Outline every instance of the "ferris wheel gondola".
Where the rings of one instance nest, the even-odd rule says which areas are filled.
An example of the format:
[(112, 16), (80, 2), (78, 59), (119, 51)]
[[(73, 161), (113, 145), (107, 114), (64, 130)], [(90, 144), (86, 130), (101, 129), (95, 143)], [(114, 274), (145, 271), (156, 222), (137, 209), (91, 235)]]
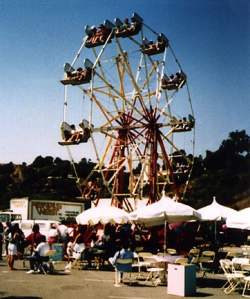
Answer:
[[(125, 202), (129, 210), (131, 207), (127, 199), (148, 197), (149, 202), (157, 201), (163, 191), (174, 193), (179, 200), (184, 199), (192, 169), (194, 145), (194, 129), (195, 123), (191, 99), (187, 83), (187, 77), (175, 55), (166, 36), (162, 33), (158, 34), (148, 26), (138, 14), (134, 13), (130, 20), (126, 19), (122, 22), (118, 17), (113, 23), (107, 20), (97, 27), (93, 26), (85, 28), (86, 35), (72, 63), (65, 64), (65, 76), (61, 83), (65, 85), (64, 114), (64, 119), (61, 126), (62, 138), (61, 145), (74, 145), (92, 143), (95, 155), (96, 165), (89, 175), (82, 182), (82, 195), (87, 194), (86, 189), (90, 180), (97, 176), (116, 204), (120, 205)], [(83, 125), (76, 129), (66, 121), (66, 111), (69, 107), (69, 100), (68, 89), (78, 87), (78, 93), (85, 97), (88, 102), (88, 112), (84, 109), (82, 117), (88, 118)], [(183, 138), (188, 148), (189, 155), (183, 145)], [(81, 66), (81, 57), (85, 58), (84, 67)]]

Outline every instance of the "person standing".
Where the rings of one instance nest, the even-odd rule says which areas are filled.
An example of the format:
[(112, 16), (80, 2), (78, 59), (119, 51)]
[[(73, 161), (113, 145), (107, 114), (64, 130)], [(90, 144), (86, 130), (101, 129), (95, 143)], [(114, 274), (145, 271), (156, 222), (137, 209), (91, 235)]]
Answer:
[(50, 245), (51, 246), (55, 243), (59, 242), (58, 241), (58, 232), (57, 227), (55, 223), (51, 223), (50, 228), (48, 234), (48, 242)]
[(69, 234), (68, 227), (64, 224), (66, 224), (66, 221), (64, 220), (62, 220), (60, 224), (57, 226), (57, 230), (59, 235), (59, 242), (62, 243), (63, 247), (63, 253), (65, 254), (66, 252), (67, 244), (69, 241)]
[(2, 222), (0, 222), (0, 260), (2, 260), (2, 256), (3, 244), (3, 238), (4, 228)]
[(19, 227), (19, 223), (15, 223), (9, 234), (8, 239), (9, 237), (8, 252), (8, 256), (7, 261), (8, 259), (8, 265), (10, 270), (14, 270), (14, 262), (18, 255), (18, 246), (20, 242), (23, 238), (24, 236), (22, 232)]
[(8, 251), (9, 237), (11, 232), (12, 226), (11, 227), (11, 222), (6, 222), (6, 226), (5, 226), (3, 234), (4, 238), (5, 248), (6, 256), (8, 256)]

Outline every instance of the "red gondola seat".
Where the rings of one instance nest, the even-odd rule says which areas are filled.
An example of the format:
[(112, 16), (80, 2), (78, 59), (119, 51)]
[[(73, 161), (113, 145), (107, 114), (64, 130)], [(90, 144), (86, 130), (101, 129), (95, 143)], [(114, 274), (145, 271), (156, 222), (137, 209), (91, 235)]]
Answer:
[(78, 68), (76, 71), (72, 72), (67, 72), (66, 74), (66, 78), (62, 80), (61, 81), (62, 84), (67, 85), (71, 84), (72, 85), (79, 85), (88, 83), (91, 81), (92, 73), (92, 69), (86, 69)]
[(131, 19), (131, 23), (130, 23), (128, 18), (125, 19), (123, 23), (119, 18), (116, 18), (115, 21), (115, 26), (116, 24), (115, 32), (115, 36), (117, 37), (121, 37), (123, 38), (136, 35), (137, 34), (138, 34), (142, 27), (142, 24), (143, 20), (140, 16), (135, 13), (134, 13)]
[(172, 128), (173, 132), (182, 132), (191, 131), (194, 127), (195, 123), (195, 119), (194, 118), (192, 115), (188, 115), (188, 120), (186, 117), (182, 117), (184, 118), (178, 120), (176, 119), (175, 118), (170, 121), (170, 124)]
[(156, 42), (150, 41), (148, 41), (145, 37), (141, 46), (141, 52), (150, 56), (152, 55), (159, 54), (165, 51), (169, 44), (168, 40), (165, 36), (164, 34), (159, 34)]
[[(96, 47), (97, 46), (104, 45), (109, 37), (113, 29), (112, 28), (112, 23), (108, 21), (105, 21), (105, 24), (101, 24), (98, 28), (94, 27), (89, 28), (89, 26), (86, 26), (85, 29), (86, 34), (87, 32), (88, 37), (85, 43), (85, 46), (88, 48)], [(108, 42), (109, 44), (111, 41), (111, 37)]]
[(93, 64), (89, 59), (85, 59), (84, 64), (85, 69), (81, 68), (81, 67), (76, 70), (68, 63), (66, 63), (64, 67), (65, 77), (61, 82), (62, 84), (67, 85), (71, 84), (72, 85), (77, 85), (89, 83), (91, 81), (93, 72)]

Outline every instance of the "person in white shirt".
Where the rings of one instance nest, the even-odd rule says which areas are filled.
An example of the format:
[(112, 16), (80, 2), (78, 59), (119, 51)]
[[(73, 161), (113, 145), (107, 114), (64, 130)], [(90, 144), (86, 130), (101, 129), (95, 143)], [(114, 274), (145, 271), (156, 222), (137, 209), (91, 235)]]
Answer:
[(68, 241), (68, 228), (65, 224), (65, 222), (63, 219), (60, 224), (57, 227), (57, 228), (59, 235), (59, 240), (60, 242), (64, 243)]
[(26, 273), (29, 274), (34, 273), (36, 265), (42, 262), (43, 261), (47, 261), (48, 257), (48, 252), (50, 251), (50, 247), (48, 243), (46, 241), (46, 237), (44, 236), (42, 236), (41, 240), (43, 241), (40, 243), (39, 244), (34, 251), (32, 256), (29, 257), (30, 265), (30, 270)]
[(63, 247), (63, 253), (65, 254), (66, 252), (67, 244), (69, 241), (69, 230), (67, 226), (64, 224), (66, 224), (65, 220), (62, 220), (60, 224), (57, 227), (58, 234), (59, 238), (59, 242), (62, 243)]
[(58, 242), (58, 231), (56, 225), (57, 224), (52, 223), (48, 233), (48, 242), (52, 247), (52, 243), (53, 244)]

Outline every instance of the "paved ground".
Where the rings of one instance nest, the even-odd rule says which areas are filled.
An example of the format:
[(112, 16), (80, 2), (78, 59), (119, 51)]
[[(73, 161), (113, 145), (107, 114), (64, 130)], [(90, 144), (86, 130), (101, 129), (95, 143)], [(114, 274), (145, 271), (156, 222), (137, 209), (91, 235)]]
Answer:
[[(62, 271), (63, 267), (63, 263), (57, 265), (58, 272), (53, 275), (31, 274), (26, 274), (27, 268), (24, 268), (21, 261), (15, 262), (16, 271), (9, 271), (5, 260), (0, 263), (0, 298), (6, 298), (50, 299), (79, 299), (77, 298), (90, 299), (94, 298), (103, 299), (157, 299), (164, 298), (168, 299), (181, 298), (173, 295), (167, 295), (167, 286), (160, 286), (154, 287), (143, 282), (138, 285), (124, 285), (120, 288), (114, 287), (114, 272), (110, 271), (86, 270), (72, 270), (70, 274), (66, 274)], [(220, 288), (224, 282), (221, 275), (214, 275), (202, 280), (198, 277), (197, 282), (197, 292), (195, 296), (190, 298), (205, 297), (223, 299), (235, 299), (242, 298), (240, 294), (234, 293), (226, 296)]]

